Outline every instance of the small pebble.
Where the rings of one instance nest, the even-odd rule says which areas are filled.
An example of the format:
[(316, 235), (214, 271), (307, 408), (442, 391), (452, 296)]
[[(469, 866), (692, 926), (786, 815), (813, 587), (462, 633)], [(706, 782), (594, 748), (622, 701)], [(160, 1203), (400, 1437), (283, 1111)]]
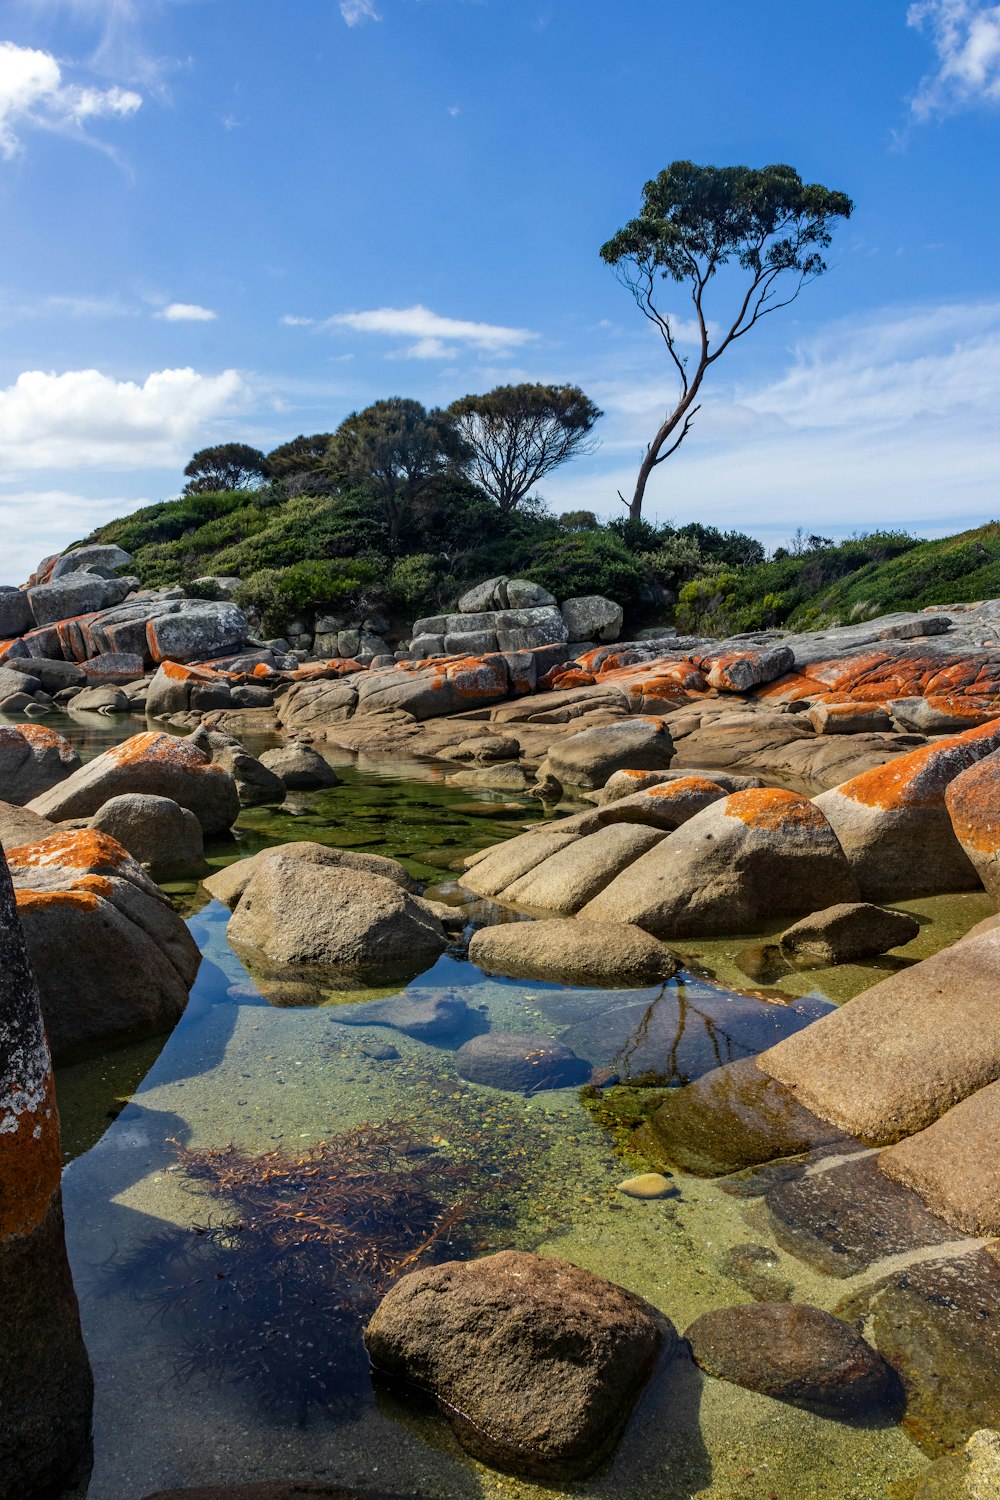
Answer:
[(638, 1199), (650, 1200), (663, 1198), (672, 1194), (674, 1190), (670, 1178), (660, 1173), (651, 1172), (638, 1175), (624, 1181), (618, 1185), (618, 1191), (627, 1196)]

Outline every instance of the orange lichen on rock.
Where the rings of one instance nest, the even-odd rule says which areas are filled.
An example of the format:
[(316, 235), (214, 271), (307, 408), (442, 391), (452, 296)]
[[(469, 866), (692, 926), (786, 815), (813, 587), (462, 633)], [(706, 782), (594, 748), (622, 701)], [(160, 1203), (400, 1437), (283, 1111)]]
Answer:
[(5, 1088), (12, 1085), (21, 1098), (15, 1101), (27, 1107), (14, 1108), (15, 1099), (0, 1100), (3, 1147), (0, 1151), (0, 1239), (28, 1234), (44, 1220), (59, 1187), (62, 1162), (53, 1077), (49, 1071), (40, 1097), (26, 1101), (14, 1080), (5, 1078)]
[(65, 737), (52, 730), (35, 723), (24, 723), (14, 726), (19, 734), (36, 750), (54, 749), (72, 758), (76, 756), (73, 747)]
[[(691, 775), (643, 789), (640, 794), (652, 799), (661, 800), (681, 799), (694, 793), (709, 794), (722, 791), (718, 784), (705, 777)], [(625, 772), (621, 774), (641, 776), (643, 772)]]
[(15, 897), (18, 911), (25, 913), (56, 907), (68, 907), (87, 912), (94, 912), (100, 908), (101, 900), (97, 894), (91, 891), (69, 889), (65, 890), (37, 891), (26, 889), (16, 890)]
[(725, 803), (726, 816), (737, 817), (747, 825), (776, 831), (792, 827), (822, 829), (829, 826), (822, 812), (807, 798), (783, 789), (763, 787), (730, 794)]
[(91, 829), (81, 829), (56, 832), (44, 838), (7, 851), (8, 864), (15, 878), (20, 871), (53, 867), (90, 874), (100, 870), (110, 870), (115, 875), (139, 867), (120, 842), (107, 833)]
[(208, 757), (196, 747), (174, 736), (157, 731), (147, 731), (136, 735), (104, 752), (108, 759), (119, 765), (129, 765), (147, 759), (170, 762), (196, 772), (211, 765)]
[(840, 786), (837, 790), (843, 796), (870, 807), (886, 810), (896, 807), (925, 807), (942, 803), (948, 786), (962, 771), (1000, 748), (1000, 718), (960, 734), (925, 745), (858, 776)]
[(593, 673), (577, 668), (566, 669), (562, 667), (554, 667), (540, 679), (538, 685), (540, 689), (550, 687), (559, 690), (581, 687), (594, 686), (596, 681)]
[[(302, 664), (289, 674), (295, 681), (312, 681), (336, 678), (364, 670), (358, 662), (351, 658), (331, 658), (320, 662)], [(254, 668), (253, 676), (258, 678), (274, 676), (274, 669), (267, 667), (264, 663)]]
[(982, 759), (955, 778), (946, 789), (945, 799), (953, 828), (964, 849), (974, 858), (977, 854), (995, 858), (1000, 850), (1000, 754), (993, 754)]

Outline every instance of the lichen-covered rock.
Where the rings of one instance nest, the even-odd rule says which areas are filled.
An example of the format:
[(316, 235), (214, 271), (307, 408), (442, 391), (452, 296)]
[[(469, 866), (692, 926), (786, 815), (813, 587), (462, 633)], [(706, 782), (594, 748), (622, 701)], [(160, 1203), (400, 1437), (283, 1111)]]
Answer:
[(145, 633), (148, 652), (154, 663), (171, 662), (183, 663), (208, 659), (237, 649), (246, 643), (251, 634), (249, 624), (243, 611), (230, 602), (183, 602), (183, 609), (148, 620)]
[(680, 965), (676, 956), (655, 938), (631, 925), (554, 919), (522, 923), (505, 923), (477, 930), (470, 941), (469, 960), (487, 972), (515, 978), (534, 978), (581, 985), (611, 986), (618, 988), (649, 985), (671, 978)]
[(887, 1362), (845, 1322), (807, 1304), (768, 1302), (727, 1307), (703, 1314), (685, 1332), (696, 1363), (710, 1375), (829, 1416), (843, 1417), (876, 1411), (892, 1402), (899, 1385)]
[(888, 712), (880, 704), (849, 701), (842, 703), (821, 702), (807, 710), (806, 716), (817, 734), (848, 734), (889, 732), (892, 727), (892, 721)]
[(107, 578), (115, 578), (121, 569), (133, 561), (132, 555), (115, 544), (92, 544), (63, 552), (53, 564), (48, 580), (54, 582), (67, 575), (84, 572)]
[(886, 952), (909, 943), (920, 933), (920, 922), (908, 913), (889, 910), (869, 903), (843, 903), (811, 914), (786, 929), (778, 939), (781, 948), (790, 954), (814, 958), (818, 963), (833, 964), (847, 963)]
[(512, 1250), (471, 1262), (451, 1262), (415, 1271), (396, 1282), (366, 1327), (365, 1344), (376, 1369), (435, 1394), (461, 1442), (475, 1457), (496, 1467), (549, 1480), (579, 1477), (591, 1471), (613, 1447), (664, 1343), (672, 1350), (677, 1338), (671, 1325), (633, 1294), (562, 1260)]
[(602, 824), (623, 823), (635, 823), (666, 831), (675, 829), (708, 806), (726, 796), (728, 790), (707, 777), (681, 776), (676, 779), (649, 786), (629, 796), (613, 798), (601, 805), (599, 816)]
[(82, 663), (82, 672), (87, 683), (94, 686), (111, 685), (124, 687), (137, 682), (144, 677), (144, 667), (143, 658), (135, 653), (112, 652), (97, 655)]
[(57, 582), (53, 582), (27, 589), (27, 595), (33, 618), (37, 626), (44, 626), (110, 608), (124, 601), (134, 585), (134, 580), (101, 577), (97, 574), (80, 572), (68, 574)]
[(54, 1081), (38, 995), (6, 865), (0, 852), (0, 1284), (3, 1288), (4, 1332), (0, 1347), (0, 1492), (11, 1498), (61, 1493), (84, 1475), (90, 1433), (93, 1383), (64, 1241), (61, 1199), (61, 1151)]
[(815, 802), (832, 825), (858, 879), (864, 898), (875, 901), (967, 889), (978, 884), (977, 873), (955, 834), (945, 801), (948, 785), (971, 766), (1000, 749), (1000, 719), (975, 729), (920, 747), (820, 795)]
[(773, 681), (791, 670), (795, 660), (793, 652), (786, 646), (778, 646), (769, 650), (732, 652), (708, 659), (707, 681), (710, 686), (718, 690), (745, 694), (756, 687)]
[(45, 794), (33, 798), (31, 809), (53, 821), (92, 817), (110, 797), (135, 792), (170, 798), (196, 815), (206, 835), (228, 831), (238, 816), (240, 803), (233, 777), (194, 745), (170, 735), (151, 731), (136, 735), (91, 760)]
[(210, 668), (167, 661), (159, 665), (150, 683), (147, 695), (146, 710), (150, 717), (159, 718), (192, 710), (203, 712), (212, 709), (229, 707), (232, 703), (232, 685), (225, 675)]
[(994, 904), (1000, 906), (1000, 753), (993, 753), (961, 772), (945, 789), (945, 804), (956, 838)]
[(35, 724), (0, 725), (0, 788), (6, 801), (22, 806), (63, 782), (79, 769), (81, 763), (78, 753), (68, 740), (54, 731)]
[(415, 974), (432, 963), (448, 944), (440, 921), (416, 898), (389, 879), (339, 865), (317, 864), (269, 851), (258, 863), (235, 909), (228, 928), (230, 941), (260, 954), (272, 963), (330, 969), (345, 969), (354, 973), (400, 970)]
[(666, 770), (670, 765), (675, 750), (668, 726), (660, 719), (636, 718), (580, 730), (553, 742), (548, 752), (547, 767), (562, 783), (592, 788), (601, 788), (613, 773), (626, 769), (645, 770)]
[(201, 959), (196, 943), (164, 895), (118, 841), (104, 833), (87, 829), (60, 833), (7, 851), (20, 917), (41, 997), (42, 1010), (54, 1058), (63, 1061), (93, 1047), (169, 1029), (181, 1015)]
[[(424, 662), (402, 662), (396, 668), (362, 674), (356, 682), (357, 713), (370, 714), (402, 709), (421, 720), (480, 707), (501, 700), (507, 696), (509, 689), (507, 668), (501, 655), (489, 655), (479, 658), (473, 657)], [(290, 722), (283, 711), (283, 722)]]
[(582, 909), (582, 915), (592, 920), (634, 922), (660, 937), (705, 935), (752, 929), (779, 915), (795, 916), (838, 901), (858, 899), (857, 885), (832, 829), (814, 803), (791, 792), (767, 788), (732, 794), (707, 806), (616, 877)]
[(204, 866), (204, 845), (202, 827), (194, 813), (168, 798), (140, 793), (131, 793), (114, 797), (105, 803), (91, 819), (91, 827), (116, 839), (137, 861), (146, 866), (157, 876), (179, 879), (200, 874)]

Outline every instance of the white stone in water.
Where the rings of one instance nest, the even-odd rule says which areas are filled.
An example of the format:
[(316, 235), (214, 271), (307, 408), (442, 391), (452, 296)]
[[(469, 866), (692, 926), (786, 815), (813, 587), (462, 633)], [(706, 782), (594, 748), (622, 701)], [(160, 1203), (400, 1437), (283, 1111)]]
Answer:
[(662, 1173), (649, 1172), (627, 1179), (618, 1185), (618, 1191), (628, 1197), (646, 1200), (660, 1199), (672, 1195), (673, 1187), (670, 1178)]

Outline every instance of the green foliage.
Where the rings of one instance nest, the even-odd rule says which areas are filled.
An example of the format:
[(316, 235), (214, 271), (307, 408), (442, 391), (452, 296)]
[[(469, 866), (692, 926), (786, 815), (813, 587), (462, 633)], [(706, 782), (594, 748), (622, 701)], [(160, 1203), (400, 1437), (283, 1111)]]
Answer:
[(294, 476), (329, 472), (328, 448), (333, 434), (320, 433), (307, 436), (301, 435), (290, 441), (280, 445), (267, 454), (266, 459), (268, 476), (274, 480), (286, 480)]
[(391, 542), (397, 542), (403, 520), (415, 500), (430, 483), (459, 465), (465, 456), (465, 447), (450, 419), (440, 410), (427, 411), (419, 401), (394, 396), (349, 415), (337, 430), (328, 447), (329, 468), (347, 483), (365, 488), (380, 498), (384, 507)]
[(336, 560), (299, 561), (283, 569), (263, 569), (246, 578), (236, 596), (236, 603), (260, 617), (264, 633), (269, 636), (279, 633), (292, 618), (306, 609), (348, 604), (371, 607), (382, 572), (376, 561), (362, 559)]
[(431, 553), (419, 553), (394, 561), (389, 577), (388, 588), (391, 603), (409, 618), (418, 618), (431, 602), (437, 602), (442, 583), (448, 578), (443, 559)]
[(188, 493), (216, 492), (222, 490), (240, 490), (257, 487), (267, 477), (268, 467), (266, 458), (260, 450), (243, 443), (233, 442), (205, 448), (195, 453), (183, 471), (189, 482), (185, 488)]
[(540, 542), (532, 551), (526, 566), (518, 570), (521, 575), (544, 586), (559, 600), (583, 595), (600, 594), (614, 599), (628, 610), (643, 604), (648, 588), (649, 577), (646, 567), (619, 539), (605, 531), (579, 532)]

